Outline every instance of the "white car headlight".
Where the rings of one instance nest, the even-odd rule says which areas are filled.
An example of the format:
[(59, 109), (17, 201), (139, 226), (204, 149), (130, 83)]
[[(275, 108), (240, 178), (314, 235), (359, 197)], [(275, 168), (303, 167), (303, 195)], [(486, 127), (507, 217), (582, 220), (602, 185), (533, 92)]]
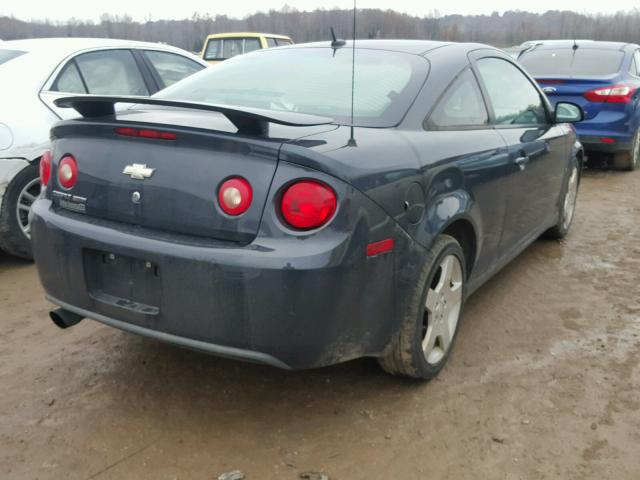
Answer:
[(13, 136), (11, 131), (8, 126), (0, 122), (0, 151), (5, 150), (11, 147), (13, 143)]

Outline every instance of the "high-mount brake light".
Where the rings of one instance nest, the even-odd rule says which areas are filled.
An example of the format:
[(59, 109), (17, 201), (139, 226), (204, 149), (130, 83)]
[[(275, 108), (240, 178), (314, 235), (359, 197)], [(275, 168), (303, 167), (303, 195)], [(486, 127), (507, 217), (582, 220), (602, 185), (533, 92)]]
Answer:
[(65, 155), (60, 161), (58, 167), (58, 180), (61, 186), (66, 189), (70, 189), (76, 184), (78, 176), (78, 172), (77, 163), (74, 157), (70, 155)]
[(251, 204), (252, 200), (252, 188), (249, 182), (245, 179), (241, 177), (233, 177), (222, 183), (218, 190), (218, 201), (221, 209), (227, 214), (233, 216), (237, 216), (242, 214), (247, 211)]
[(115, 129), (115, 133), (119, 135), (126, 136), (144, 138), (152, 139), (169, 140), (177, 140), (177, 134), (171, 132), (148, 129), (140, 129), (128, 127), (119, 127)]
[(43, 186), (47, 186), (50, 180), (51, 173), (51, 169), (52, 157), (51, 151), (46, 151), (43, 155), (40, 161), (39, 165), (39, 169), (40, 181)]
[(301, 180), (294, 183), (287, 188), (282, 195), (280, 205), (282, 217), (287, 224), (291, 227), (298, 230), (309, 230), (318, 228), (327, 223), (333, 216), (337, 207), (337, 197), (333, 189), (324, 183), (314, 180)]
[(584, 93), (584, 97), (591, 102), (602, 103), (630, 103), (637, 89), (634, 87), (627, 85), (615, 85), (613, 86), (607, 86), (591, 90)]

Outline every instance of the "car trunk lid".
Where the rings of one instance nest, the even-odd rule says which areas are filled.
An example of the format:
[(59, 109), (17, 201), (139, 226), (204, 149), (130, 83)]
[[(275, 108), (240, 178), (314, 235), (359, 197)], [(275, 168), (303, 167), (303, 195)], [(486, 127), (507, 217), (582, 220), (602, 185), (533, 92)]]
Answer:
[[(59, 123), (53, 130), (53, 158), (56, 165), (64, 155), (73, 154), (78, 166), (78, 180), (71, 190), (65, 190), (54, 176), (50, 185), (54, 202), (60, 208), (67, 208), (91, 217), (137, 225), (144, 228), (244, 243), (249, 243), (256, 235), (273, 176), (276, 170), (280, 146), (291, 137), (302, 135), (310, 129), (317, 131), (328, 126), (286, 127), (276, 126), (272, 135), (253, 136), (237, 134), (237, 128), (219, 113), (192, 111), (181, 109), (157, 109), (145, 111), (136, 110), (115, 116), (75, 120)], [(218, 203), (217, 194), (220, 184), (232, 177), (242, 177), (251, 184), (253, 197), (249, 210), (238, 216), (225, 215)], [(130, 136), (131, 131), (167, 132), (166, 138), (149, 138)], [(124, 127), (126, 135), (117, 133)]]
[(558, 102), (570, 102), (579, 105), (584, 111), (586, 120), (591, 119), (598, 115), (601, 111), (605, 110), (610, 106), (605, 102), (590, 102), (584, 95), (585, 93), (598, 88), (614, 85), (614, 79), (606, 77), (593, 78), (569, 77), (545, 77), (536, 79), (538, 83), (549, 99), (554, 105)]

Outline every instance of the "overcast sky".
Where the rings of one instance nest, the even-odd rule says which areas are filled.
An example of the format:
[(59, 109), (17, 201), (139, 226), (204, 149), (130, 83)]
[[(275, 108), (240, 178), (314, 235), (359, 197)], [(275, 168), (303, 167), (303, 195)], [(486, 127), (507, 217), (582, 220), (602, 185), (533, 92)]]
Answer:
[[(101, 14), (108, 13), (122, 15), (127, 14), (138, 20), (151, 19), (180, 19), (189, 17), (195, 12), (214, 14), (224, 14), (234, 17), (241, 17), (257, 11), (266, 11), (273, 8), (280, 9), (286, 4), (301, 10), (309, 10), (335, 7), (348, 8), (353, 5), (352, 0), (289, 0), (224, 0), (110, 0), (106, 2), (91, 0), (58, 0), (54, 1), (34, 0), (2, 0), (0, 7), (0, 15), (13, 15), (23, 20), (39, 19), (66, 20), (70, 18), (98, 20)], [(427, 0), (359, 0), (358, 8), (388, 8), (418, 16), (425, 16), (437, 8), (441, 14), (457, 13), (464, 14), (489, 14), (494, 11), (502, 12), (516, 8), (537, 12), (556, 9), (572, 10), (584, 13), (616, 13), (606, 8), (611, 5), (617, 10), (629, 10), (640, 7), (640, 0), (617, 0), (610, 4), (601, 0), (545, 0), (515, 2), (511, 0), (451, 0), (444, 2), (431, 2)]]

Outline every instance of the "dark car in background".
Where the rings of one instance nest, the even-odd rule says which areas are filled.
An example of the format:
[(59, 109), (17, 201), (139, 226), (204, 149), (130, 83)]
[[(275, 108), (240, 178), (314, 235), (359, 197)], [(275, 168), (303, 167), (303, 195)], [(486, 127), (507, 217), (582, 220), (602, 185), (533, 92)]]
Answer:
[(555, 40), (531, 44), (519, 57), (519, 61), (538, 82), (552, 103), (569, 101), (582, 106), (586, 118), (576, 126), (580, 139), (587, 153), (613, 153), (614, 166), (619, 169), (634, 170), (640, 161), (640, 46), (635, 44), (592, 41)]
[(86, 118), (61, 122), (52, 129), (53, 147), (42, 176), (45, 192), (32, 208), (33, 247), (39, 274), (49, 300), (61, 307), (50, 315), (57, 326), (68, 327), (87, 317), (121, 329), (218, 355), (296, 369), (323, 366), (365, 356), (376, 357), (388, 372), (428, 380), (444, 366), (457, 332), (464, 299), (541, 235), (566, 236), (574, 215), (583, 154), (570, 121), (579, 121), (583, 114), (576, 105), (558, 103), (555, 112), (533, 79), (507, 54), (485, 45), (383, 40), (358, 42), (357, 50), (323, 43), (264, 50), (233, 58), (181, 82), (125, 111), (114, 110), (115, 102), (133, 102), (132, 98), (80, 97), (57, 100), (59, 106), (72, 106)]

